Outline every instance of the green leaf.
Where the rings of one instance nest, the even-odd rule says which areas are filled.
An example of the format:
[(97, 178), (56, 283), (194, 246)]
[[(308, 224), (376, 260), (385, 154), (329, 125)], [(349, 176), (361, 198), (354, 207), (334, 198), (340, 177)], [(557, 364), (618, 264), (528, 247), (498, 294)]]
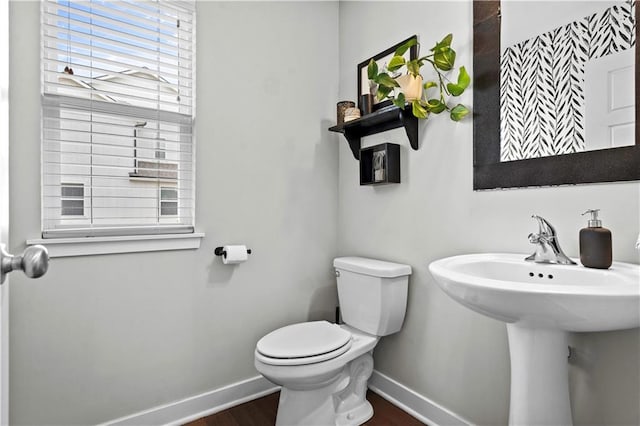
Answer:
[(456, 54), (453, 49), (447, 48), (446, 50), (438, 51), (434, 53), (433, 61), (436, 67), (444, 71), (448, 71), (452, 69), (454, 65), (455, 61)]
[(374, 80), (378, 73), (378, 66), (376, 62), (372, 59), (371, 59), (368, 65), (367, 69), (368, 79), (370, 80)]
[(379, 73), (374, 79), (375, 82), (382, 86), (389, 88), (395, 87), (399, 87), (399, 84), (392, 78), (386, 73)]
[(457, 84), (451, 83), (447, 84), (447, 88), (451, 95), (456, 96), (461, 95), (470, 83), (470, 78), (464, 66), (462, 66), (459, 71), (458, 82)]
[(451, 33), (446, 36), (431, 49), (429, 49), (433, 52), (444, 51), (449, 49), (451, 44), (453, 35)]
[(427, 118), (428, 114), (428, 111), (422, 106), (418, 100), (414, 100), (412, 103), (412, 112), (415, 117), (423, 119)]
[(433, 98), (435, 99), (429, 99), (427, 102), (426, 107), (429, 111), (433, 113), (438, 114), (445, 110), (446, 106), (441, 100)]
[(451, 120), (455, 121), (459, 121), (465, 117), (470, 112), (467, 107), (461, 104), (458, 104), (451, 110), (450, 115)]
[(395, 71), (402, 67), (405, 63), (405, 59), (403, 56), (399, 56), (395, 55), (397, 56), (393, 56), (389, 63), (387, 67), (389, 71)]
[(452, 83), (448, 83), (446, 87), (447, 87), (448, 92), (453, 96), (458, 96), (464, 92), (464, 89), (462, 88), (457, 84)]
[(429, 90), (428, 89), (433, 87), (437, 87), (439, 85), (434, 81), (427, 81), (423, 86), (425, 90)]
[(403, 93), (399, 93), (397, 97), (393, 101), (393, 103), (394, 105), (399, 107), (400, 108), (404, 108), (406, 102), (405, 97)]
[(417, 45), (418, 41), (417, 38), (412, 38), (402, 45), (396, 49), (395, 54), (396, 55), (403, 56), (410, 47)]
[(465, 66), (461, 66), (459, 71), (458, 80), (458, 85), (465, 89), (469, 86), (470, 82), (470, 77), (466, 70)]
[(392, 88), (387, 86), (379, 85), (377, 90), (376, 97), (379, 101), (383, 101), (389, 94), (392, 90)]
[(421, 64), (417, 61), (419, 60), (411, 60), (406, 63), (407, 69), (409, 73), (415, 76), (416, 76), (420, 74), (420, 70)]

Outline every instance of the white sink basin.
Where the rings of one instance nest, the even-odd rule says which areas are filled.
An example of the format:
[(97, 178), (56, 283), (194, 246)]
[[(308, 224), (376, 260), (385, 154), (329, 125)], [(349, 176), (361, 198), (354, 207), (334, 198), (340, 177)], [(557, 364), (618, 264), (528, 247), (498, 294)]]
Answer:
[(428, 267), (439, 286), (453, 299), (472, 310), (507, 323), (511, 364), (511, 395), (509, 421), (510, 425), (572, 425), (568, 383), (567, 350), (568, 332), (604, 331), (640, 327), (640, 265), (614, 262), (609, 270), (590, 269), (577, 265), (542, 264), (525, 261), (525, 254), (471, 254), (446, 258), (432, 262)]
[(542, 264), (524, 261), (525, 254), (469, 254), (441, 259), (430, 264), (429, 269), (442, 289), (451, 297), (468, 308), (488, 316), (508, 323), (555, 328), (567, 331), (604, 331), (640, 327), (640, 266), (615, 261), (609, 270), (592, 269), (574, 265)]

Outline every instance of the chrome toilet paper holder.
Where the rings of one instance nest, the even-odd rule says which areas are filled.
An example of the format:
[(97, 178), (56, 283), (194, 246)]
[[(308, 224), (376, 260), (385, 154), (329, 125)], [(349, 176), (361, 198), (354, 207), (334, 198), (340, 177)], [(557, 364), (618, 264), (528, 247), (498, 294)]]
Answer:
[[(222, 256), (226, 258), (227, 253), (226, 252), (222, 246), (220, 246), (215, 248), (214, 253), (217, 256)], [(251, 254), (252, 252), (252, 250), (251, 249), (247, 249), (247, 254)]]

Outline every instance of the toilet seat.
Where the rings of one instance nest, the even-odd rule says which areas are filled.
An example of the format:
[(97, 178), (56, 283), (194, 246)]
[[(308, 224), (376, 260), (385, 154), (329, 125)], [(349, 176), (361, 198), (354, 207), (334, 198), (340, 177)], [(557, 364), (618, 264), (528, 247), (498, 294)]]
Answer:
[(325, 321), (316, 321), (289, 325), (276, 330), (268, 334), (258, 341), (256, 348), (256, 358), (262, 362), (272, 365), (302, 365), (316, 363), (332, 359), (348, 351), (352, 343), (352, 336), (350, 332), (339, 326)]

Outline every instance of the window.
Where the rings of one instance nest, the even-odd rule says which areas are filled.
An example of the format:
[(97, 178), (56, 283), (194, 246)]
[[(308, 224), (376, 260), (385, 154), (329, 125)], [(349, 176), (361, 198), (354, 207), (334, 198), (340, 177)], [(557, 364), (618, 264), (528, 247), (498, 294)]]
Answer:
[(84, 216), (84, 184), (68, 183), (61, 183), (61, 216)]
[(178, 193), (175, 188), (161, 187), (160, 202), (160, 216), (174, 216), (178, 215)]
[(130, 235), (193, 232), (194, 218), (193, 118), (194, 114), (195, 22), (193, 2), (183, 1), (42, 0), (42, 73), (43, 237)]

